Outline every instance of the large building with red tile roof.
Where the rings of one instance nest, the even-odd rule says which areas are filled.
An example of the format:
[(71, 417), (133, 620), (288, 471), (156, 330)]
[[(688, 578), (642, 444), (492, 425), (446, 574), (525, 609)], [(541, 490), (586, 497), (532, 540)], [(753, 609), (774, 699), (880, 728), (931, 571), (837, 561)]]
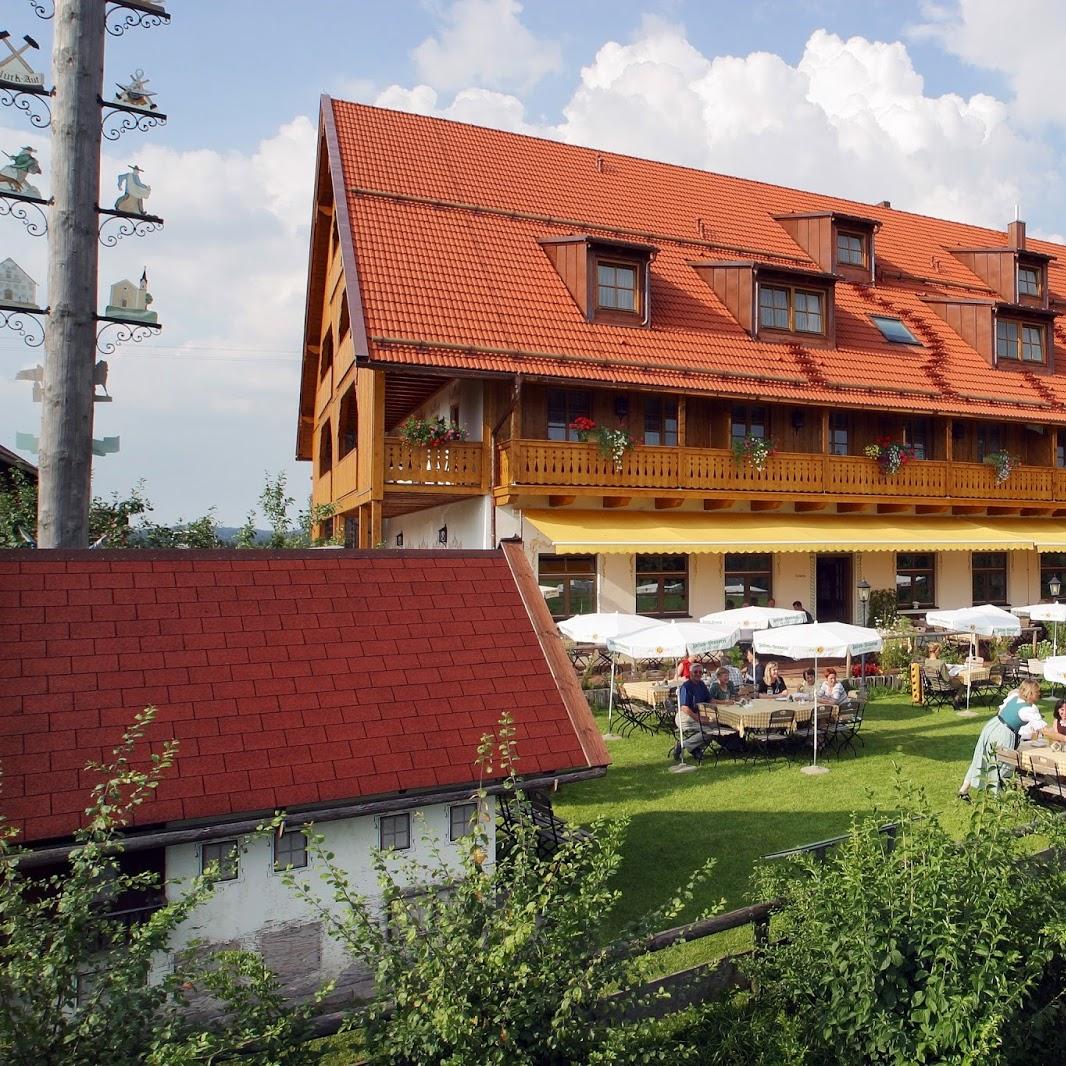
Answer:
[[(31, 863), (58, 861), (66, 854), (98, 777), (86, 764), (105, 763), (136, 713), (149, 705), (158, 711), (146, 739), (156, 747), (171, 737), (180, 743), (176, 761), (155, 792), (138, 808), (125, 838), (129, 860), (172, 878), (186, 878), (238, 848), (232, 874), (196, 914), (175, 947), (194, 936), (258, 947), (292, 981), (340, 975), (347, 963), (273, 872), (278, 857), (310, 870), (302, 825), (313, 821), (363, 894), (377, 891), (368, 859), (374, 846), (394, 846), (428, 862), (434, 848), (455, 851), (477, 806), (478, 746), (507, 712), (514, 721), (518, 776), (534, 789), (602, 775), (610, 760), (520, 545), (510, 543), (495, 551), (315, 551), (293, 552), (12, 551), (0, 563), (0, 814), (35, 851)], [(290, 831), (271, 840), (252, 836), (260, 821), (287, 810)], [(486, 774), (485, 818), (491, 829), (499, 781)]]
[(336, 532), (361, 545), (488, 546), (519, 532), (556, 616), (600, 608), (692, 617), (744, 600), (807, 603), (819, 618), (861, 622), (857, 583), (896, 590), (902, 609), (1038, 601), (1066, 561), (1066, 404), (1066, 247), (1030, 237), (1019, 220), (994, 230), (915, 215), (881, 202), (862, 203), (606, 152), (324, 98), (322, 102), (296, 456), (311, 461), (314, 498), (337, 505)]

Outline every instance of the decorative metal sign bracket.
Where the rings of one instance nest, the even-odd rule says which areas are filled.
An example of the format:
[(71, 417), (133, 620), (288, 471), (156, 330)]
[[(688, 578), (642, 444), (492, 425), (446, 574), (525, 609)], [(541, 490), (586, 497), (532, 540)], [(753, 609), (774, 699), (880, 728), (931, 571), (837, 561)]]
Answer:
[(160, 3), (156, 3), (151, 0), (107, 0), (106, 31), (113, 36), (122, 36), (128, 29), (140, 27), (151, 28), (170, 23), (170, 16)]
[(0, 192), (0, 216), (10, 216), (22, 222), (31, 236), (44, 236), (48, 229), (48, 218), (43, 208), (50, 206), (53, 200)]
[(117, 102), (106, 101), (98, 96), (98, 102), (103, 110), (101, 124), (103, 136), (106, 140), (117, 141), (124, 132), (134, 131), (147, 132), (157, 127), (161, 127), (167, 125), (167, 115), (161, 112), (131, 106)]
[[(142, 322), (133, 320), (97, 315), (95, 320), (105, 324), (98, 330), (97, 343), (97, 351), (104, 356), (113, 354), (119, 345), (128, 341), (138, 343), (161, 331), (163, 324)], [(105, 335), (111, 330), (115, 331), (113, 338), (105, 341)]]
[(10, 328), (22, 336), (24, 341), (29, 347), (38, 348), (42, 346), (45, 338), (44, 319), (49, 313), (48, 309), (24, 307), (0, 303), (0, 328)]
[[(96, 212), (103, 217), (99, 229), (101, 245), (110, 248), (115, 247), (121, 238), (132, 235), (142, 237), (164, 228), (164, 218), (149, 214), (135, 214), (128, 212), (122, 212), (98, 207)], [(115, 223), (113, 232), (105, 233), (105, 229)]]
[(32, 125), (40, 129), (48, 127), (51, 122), (51, 109), (49, 100), (54, 94), (54, 90), (34, 85), (18, 83), (0, 79), (0, 105), (11, 106), (26, 113)]
[(29, 0), (30, 5), (38, 16), (44, 20), (49, 20), (53, 18), (55, 13), (54, 0)]

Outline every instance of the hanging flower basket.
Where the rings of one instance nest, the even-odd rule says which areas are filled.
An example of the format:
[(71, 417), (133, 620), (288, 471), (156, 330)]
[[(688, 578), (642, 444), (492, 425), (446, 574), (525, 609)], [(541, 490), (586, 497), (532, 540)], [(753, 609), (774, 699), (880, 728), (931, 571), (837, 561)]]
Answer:
[(581, 415), (570, 423), (570, 428), (577, 432), (579, 440), (583, 442), (595, 442), (601, 454), (611, 459), (616, 470), (621, 470), (625, 454), (634, 447), (635, 443), (630, 433), (623, 427), (612, 428), (597, 425), (595, 421)]
[(466, 429), (453, 422), (446, 422), (444, 418), (429, 419), (410, 417), (399, 427), (399, 435), (409, 446), (436, 447), (454, 442), (466, 441), (467, 436)]
[(914, 461), (916, 457), (914, 446), (903, 442), (893, 441), (887, 437), (882, 437), (875, 443), (866, 446), (863, 450), (865, 455), (877, 461), (883, 476), (887, 477), (895, 475), (904, 466)]
[(738, 466), (745, 463), (753, 467), (757, 472), (763, 473), (768, 461), (775, 453), (773, 438), (750, 435), (733, 438), (731, 447), (734, 458)]
[(995, 469), (997, 483), (1002, 484), (1009, 479), (1018, 463), (1018, 459), (1009, 452), (1004, 450), (990, 453), (985, 456), (983, 462)]

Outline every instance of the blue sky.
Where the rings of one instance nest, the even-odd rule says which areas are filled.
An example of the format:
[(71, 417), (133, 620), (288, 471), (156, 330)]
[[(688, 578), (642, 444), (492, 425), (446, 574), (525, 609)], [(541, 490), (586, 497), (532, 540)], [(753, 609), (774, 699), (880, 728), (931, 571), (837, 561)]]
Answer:
[[(116, 175), (137, 162), (154, 190), (145, 208), (168, 219), (165, 232), (101, 250), (101, 307), (112, 282), (147, 271), (164, 332), (151, 342), (123, 347), (110, 361), (114, 404), (97, 406), (97, 436), (121, 436), (122, 452), (96, 461), (96, 492), (124, 491), (143, 478), (159, 519), (193, 518), (213, 506), (224, 524), (238, 524), (255, 502), (266, 470), (287, 470), (294, 496), (306, 496), (310, 466), (293, 462), (313, 156), (319, 96), (322, 92), (868, 200), (889, 198), (897, 207), (1003, 227), (1018, 203), (1032, 233), (1060, 235), (1066, 110), (1066, 6), (1055, 0), (900, 2), (660, 0), (398, 0), (391, 3), (336, 0), (172, 0), (169, 28), (130, 32), (108, 42), (106, 93), (136, 67), (144, 68), (170, 124), (150, 135), (132, 134), (104, 151), (101, 202), (113, 200)], [(36, 360), (9, 330), (0, 333), (0, 440), (11, 448), (16, 430), (35, 431), (40, 410), (13, 374)], [(7, 218), (0, 220), (0, 260), (10, 254), (41, 283), (45, 277), (44, 245)], [(35, 65), (47, 70), (50, 32), (23, 0), (4, 0), (0, 28), (36, 37), (46, 49)], [(33, 144), (47, 165), (48, 143), (10, 108), (1, 108), (0, 150)]]

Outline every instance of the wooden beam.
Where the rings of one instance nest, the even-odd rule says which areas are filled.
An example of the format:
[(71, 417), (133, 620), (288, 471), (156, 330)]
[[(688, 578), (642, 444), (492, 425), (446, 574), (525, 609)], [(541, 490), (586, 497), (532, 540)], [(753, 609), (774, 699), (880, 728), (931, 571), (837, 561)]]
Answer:
[(625, 496), (604, 496), (602, 502), (603, 509), (612, 509), (628, 507), (633, 497)]
[(685, 500), (679, 497), (656, 497), (654, 500), (654, 508), (657, 510), (664, 510), (679, 508)]
[(795, 506), (796, 513), (803, 513), (824, 510), (828, 505), (828, 501), (796, 501)]
[(703, 510), (708, 511), (725, 510), (732, 506), (736, 501), (732, 499), (705, 499), (703, 502)]
[(772, 511), (780, 509), (782, 505), (782, 501), (778, 500), (753, 500), (750, 505), (752, 512)]
[(871, 503), (849, 502), (839, 502), (836, 504), (838, 513), (873, 513), (875, 504)]
[(549, 507), (560, 507), (569, 505), (575, 502), (577, 496), (571, 495), (548, 495), (548, 501)]
[(1023, 516), (1042, 516), (1047, 517), (1052, 514), (1054, 508), (1048, 507), (1022, 507), (1019, 512)]
[(876, 510), (878, 514), (894, 514), (909, 513), (910, 509), (910, 505), (897, 503), (879, 503)]
[(918, 515), (944, 514), (949, 512), (949, 505), (943, 504), (917, 504), (914, 512)]
[(1021, 507), (995, 506), (990, 506), (988, 509), (989, 516), (1013, 516), (1021, 514)]
[(951, 510), (953, 515), (973, 515), (983, 513), (984, 509), (982, 506), (964, 505), (953, 505)]

